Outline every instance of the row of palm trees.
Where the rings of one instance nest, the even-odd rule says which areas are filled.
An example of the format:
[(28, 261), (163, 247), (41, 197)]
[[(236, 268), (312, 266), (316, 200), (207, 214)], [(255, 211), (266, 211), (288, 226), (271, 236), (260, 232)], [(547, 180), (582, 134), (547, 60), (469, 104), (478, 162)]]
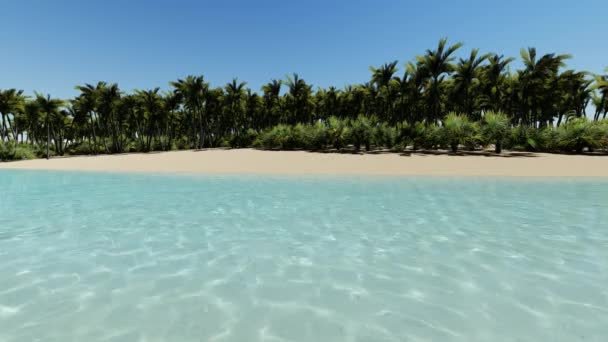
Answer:
[[(540, 56), (534, 48), (521, 49), (523, 68), (511, 70), (513, 59), (496, 54), (482, 54), (475, 48), (465, 57), (456, 59), (456, 53), (462, 49), (463, 43), (448, 44), (447, 39), (441, 39), (435, 49), (430, 49), (410, 62), (400, 72), (397, 61), (371, 68), (370, 82), (347, 86), (343, 90), (332, 87), (315, 89), (296, 73), (283, 80), (273, 80), (262, 87), (260, 93), (251, 90), (244, 82), (234, 79), (222, 87), (212, 87), (203, 76), (189, 76), (170, 83), (170, 90), (162, 92), (157, 88), (126, 93), (120, 90), (117, 84), (102, 82), (77, 86), (79, 94), (73, 99), (61, 100), (40, 94), (27, 98), (20, 89), (0, 90), (0, 142), (20, 142), (50, 148), (49, 153), (116, 153), (128, 151), (168, 150), (175, 148), (199, 148), (219, 146), (252, 131), (260, 132), (278, 125), (314, 124), (328, 122), (329, 118), (353, 119), (363, 116), (392, 125), (404, 122), (439, 124), (449, 112), (460, 112), (472, 121), (479, 121), (489, 111), (507, 113), (510, 125), (537, 128), (559, 126), (567, 118), (588, 116), (596, 121), (606, 117), (608, 110), (608, 76), (566, 69), (564, 64), (571, 56), (549, 53)], [(595, 112), (585, 113), (592, 106)]]

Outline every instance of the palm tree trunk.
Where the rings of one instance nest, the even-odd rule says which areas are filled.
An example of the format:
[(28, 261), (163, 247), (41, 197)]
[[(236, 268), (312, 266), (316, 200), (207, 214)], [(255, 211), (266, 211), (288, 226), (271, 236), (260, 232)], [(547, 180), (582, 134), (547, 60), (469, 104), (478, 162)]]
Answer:
[(0, 132), (0, 141), (4, 141), (5, 139), (5, 133), (4, 135), (6, 124), (5, 119), (5, 115), (4, 113), (0, 113), (2, 117), (1, 127)]
[(46, 158), (48, 161), (49, 157), (49, 153), (50, 137), (50, 133), (49, 118), (49, 114), (47, 111), (46, 119), (47, 133), (47, 137), (46, 154)]

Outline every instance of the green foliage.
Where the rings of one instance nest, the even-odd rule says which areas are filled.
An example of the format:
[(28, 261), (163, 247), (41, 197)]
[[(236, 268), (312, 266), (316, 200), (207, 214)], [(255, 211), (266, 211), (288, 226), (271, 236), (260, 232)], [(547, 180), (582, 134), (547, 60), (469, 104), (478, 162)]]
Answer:
[(354, 120), (350, 122), (349, 140), (354, 146), (356, 151), (359, 151), (362, 145), (364, 145), (367, 151), (371, 150), (371, 144), (373, 132), (372, 121), (368, 118), (361, 115)]
[(348, 121), (340, 119), (334, 116), (333, 116), (328, 119), (327, 136), (327, 142), (334, 148), (338, 150), (342, 149), (347, 143), (350, 132), (349, 133)]
[(410, 142), (411, 140), (411, 132), (412, 128), (410, 124), (406, 121), (401, 121), (403, 122), (398, 123), (394, 129), (395, 137), (395, 147), (400, 150), (405, 150)]
[(508, 136), (510, 127), (510, 120), (504, 113), (500, 112), (489, 111), (484, 115), (481, 127), (481, 134), (485, 144), (491, 143), (494, 144), (496, 153), (501, 153), (503, 144), (506, 137)]
[(373, 135), (372, 139), (375, 146), (380, 147), (385, 147), (391, 149), (397, 144), (399, 135), (397, 127), (393, 127), (389, 126), (385, 121), (373, 127)]
[(305, 144), (306, 148), (313, 150), (320, 150), (325, 149), (328, 141), (328, 130), (325, 124), (321, 122), (317, 122), (316, 124), (312, 125), (308, 125)]
[(176, 149), (180, 150), (184, 150), (190, 148), (190, 143), (188, 138), (186, 137), (179, 137), (175, 143)]
[(22, 160), (27, 159), (35, 159), (37, 156), (36, 152), (32, 146), (27, 144), (11, 142), (0, 142), (0, 161)]
[(531, 127), (527, 126), (518, 126), (511, 129), (510, 133), (505, 140), (505, 146), (509, 149), (514, 150), (537, 151), (537, 141), (540, 141), (541, 136), (537, 134), (537, 130)]
[[(412, 142), (412, 150), (425, 149), (434, 149), (443, 145), (442, 141), (444, 138), (443, 133), (441, 127), (434, 124), (429, 124), (425, 122), (418, 122), (409, 128), (409, 136)], [(405, 137), (401, 138), (404, 139)]]
[[(0, 142), (27, 141), (35, 146), (31, 150), (39, 157), (45, 156), (48, 140), (51, 155), (88, 154), (159, 151), (226, 146), (237, 148), (252, 146), (276, 149), (370, 149), (375, 148), (450, 149), (456, 152), (460, 146), (469, 149), (492, 145), (499, 154), (503, 148), (536, 151), (563, 151), (606, 150), (606, 124), (599, 121), (608, 115), (608, 75), (594, 75), (565, 68), (570, 55), (537, 52), (535, 48), (521, 50), (522, 68), (509, 68), (514, 59), (473, 49), (467, 53), (461, 53), (462, 43), (449, 43), (444, 37), (437, 45), (405, 64), (405, 70), (400, 71), (398, 60), (371, 68), (370, 80), (361, 84), (347, 85), (343, 90), (332, 87), (314, 89), (311, 84), (295, 73), (282, 80), (271, 80), (258, 92), (237, 79), (221, 86), (213, 86), (201, 75), (190, 75), (169, 83), (172, 90), (164, 92), (157, 88), (124, 92), (114, 83), (100, 82), (75, 86), (79, 94), (73, 99), (59, 99), (37, 93), (32, 97), (25, 96), (20, 89), (0, 89)], [(594, 113), (588, 113), (589, 103), (595, 108)], [(596, 123), (581, 118), (587, 116)]]
[(257, 138), (254, 143), (254, 146), (259, 147), (266, 149), (277, 149), (290, 150), (295, 148), (297, 143), (300, 139), (296, 130), (292, 126), (280, 124), (274, 127), (259, 134)]
[(470, 151), (474, 151), (478, 147), (484, 145), (482, 136), (480, 132), (480, 124), (477, 122), (471, 122), (469, 127), (469, 131), (467, 135), (463, 140), (462, 144), (463, 144), (466, 150)]
[(243, 148), (252, 146), (257, 137), (258, 132), (252, 129), (249, 129), (239, 134), (232, 135), (228, 141), (227, 145), (232, 148)]
[(557, 128), (557, 132), (558, 146), (565, 151), (575, 151), (580, 154), (586, 148), (591, 150), (599, 148), (606, 148), (608, 141), (608, 134), (605, 122), (593, 122), (584, 117), (579, 118), (574, 118), (569, 120), (564, 124)]
[(450, 148), (452, 152), (457, 152), (460, 144), (467, 144), (469, 148), (476, 138), (475, 136), (477, 128), (473, 123), (471, 123), (467, 116), (463, 114), (458, 114), (454, 112), (450, 112), (443, 121), (443, 139)]
[(68, 155), (87, 155), (95, 153), (92, 147), (89, 143), (88, 141), (83, 141), (76, 144), (73, 144), (68, 147), (66, 151)]
[(296, 124), (295, 126), (279, 125), (269, 130), (260, 133), (253, 143), (253, 147), (260, 147), (266, 149), (296, 149), (319, 150), (324, 149), (328, 142), (328, 129), (321, 121), (314, 124)]
[[(532, 136), (531, 140), (534, 141), (534, 148), (539, 151), (550, 152), (556, 152), (562, 150), (559, 140), (559, 130), (551, 127), (547, 127), (542, 129), (529, 131), (531, 136)], [(524, 150), (524, 147), (520, 148)]]

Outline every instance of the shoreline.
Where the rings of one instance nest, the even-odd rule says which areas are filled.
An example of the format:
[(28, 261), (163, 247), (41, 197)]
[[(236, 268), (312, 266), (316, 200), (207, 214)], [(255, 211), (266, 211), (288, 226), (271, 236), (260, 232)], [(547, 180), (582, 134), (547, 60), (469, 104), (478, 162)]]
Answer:
[(518, 152), (506, 152), (502, 155), (480, 152), (465, 153), (454, 155), (438, 152), (374, 152), (357, 154), (351, 153), (294, 151), (267, 151), (251, 149), (209, 149), (178, 151), (88, 156), (73, 156), (6, 162), (0, 164), (0, 169), (23, 170), (88, 171), (129, 173), (184, 174), (207, 174), (302, 175), (395, 176), (470, 176), (531, 177), (608, 177), (608, 155), (572, 155)]

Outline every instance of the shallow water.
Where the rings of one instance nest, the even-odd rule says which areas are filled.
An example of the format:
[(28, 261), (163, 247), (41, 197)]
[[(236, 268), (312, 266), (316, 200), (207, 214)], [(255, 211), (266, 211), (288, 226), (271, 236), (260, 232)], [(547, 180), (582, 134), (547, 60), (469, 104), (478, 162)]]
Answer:
[(185, 176), (125, 175), (51, 172), (0, 171), (0, 341), (188, 341), (604, 341), (608, 333), (608, 184), (607, 180), (455, 178), (322, 178)]

